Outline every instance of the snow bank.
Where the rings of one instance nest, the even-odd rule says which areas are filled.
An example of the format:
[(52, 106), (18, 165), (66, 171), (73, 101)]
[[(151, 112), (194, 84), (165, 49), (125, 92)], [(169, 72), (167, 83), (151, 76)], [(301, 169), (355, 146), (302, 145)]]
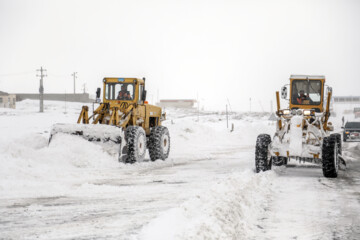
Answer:
[[(217, 158), (224, 151), (223, 146), (232, 146), (236, 152), (245, 143), (252, 149), (258, 133), (275, 129), (273, 125), (268, 125), (261, 115), (238, 114), (229, 121), (235, 125), (235, 129), (232, 133), (226, 126), (226, 116), (221, 113), (211, 112), (202, 113), (199, 117), (193, 112), (186, 110), (168, 110), (168, 120), (163, 123), (169, 128), (171, 140), (171, 147), (169, 159), (162, 161), (137, 163), (132, 165), (119, 163), (116, 157), (109, 155), (110, 150), (101, 145), (86, 141), (80, 137), (63, 134), (56, 134), (48, 147), (48, 141), (52, 125), (56, 123), (65, 123), (65, 127), (72, 123), (76, 123), (82, 103), (67, 103), (66, 115), (63, 102), (46, 102), (45, 113), (38, 113), (38, 101), (32, 100), (26, 100), (18, 103), (17, 109), (0, 109), (0, 130), (2, 134), (0, 138), (0, 193), (3, 196), (23, 197), (59, 195), (77, 191), (80, 183), (91, 182), (105, 174), (121, 174), (115, 171), (122, 171), (137, 173), (183, 164), (187, 162)], [(149, 160), (148, 154), (145, 160)], [(102, 126), (91, 126), (96, 128)]]
[(179, 207), (167, 211), (161, 214), (142, 229), (137, 238), (145, 240), (178, 239), (247, 239), (258, 236), (257, 234), (261, 227), (256, 224), (266, 210), (267, 206), (267, 198), (272, 191), (269, 184), (276, 175), (274, 171), (256, 174), (250, 171), (246, 171), (239, 174), (233, 174), (226, 179), (213, 186), (210, 190), (201, 192), (195, 197), (187, 201)]
[(2, 196), (32, 196), (55, 195), (61, 195), (67, 193), (75, 183), (86, 178), (96, 177), (96, 174), (90, 174), (90, 172), (100, 168), (118, 167), (118, 163), (111, 158), (106, 152), (102, 151), (101, 147), (75, 136), (68, 135), (58, 136), (53, 139), (52, 143), (48, 148), (48, 139), (38, 134), (28, 135), (20, 139), (13, 140), (2, 146), (0, 156), (0, 174), (1, 178), (0, 185), (0, 192)]

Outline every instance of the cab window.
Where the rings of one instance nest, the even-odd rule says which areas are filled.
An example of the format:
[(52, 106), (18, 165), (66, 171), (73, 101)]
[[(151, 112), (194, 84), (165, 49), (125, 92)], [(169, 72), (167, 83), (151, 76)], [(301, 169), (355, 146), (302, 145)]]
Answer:
[(107, 83), (105, 87), (105, 99), (110, 100), (133, 100), (134, 98), (134, 84), (128, 83)]
[(144, 88), (144, 86), (142, 85), (139, 86), (138, 104), (141, 104), (142, 102), (142, 96)]
[(293, 80), (292, 83), (292, 93), (291, 100), (292, 104), (299, 105), (320, 105), (321, 101), (322, 85), (320, 80)]

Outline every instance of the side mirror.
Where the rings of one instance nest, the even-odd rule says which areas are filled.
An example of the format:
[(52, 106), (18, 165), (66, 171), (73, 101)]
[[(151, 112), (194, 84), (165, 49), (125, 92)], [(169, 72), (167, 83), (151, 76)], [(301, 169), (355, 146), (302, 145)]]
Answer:
[(96, 98), (99, 99), (100, 97), (101, 89), (99, 88), (97, 88), (96, 94)]
[(332, 94), (332, 87), (329, 87), (328, 85), (327, 90), (327, 95), (330, 91)]
[(282, 99), (286, 99), (287, 97), (287, 87), (285, 86), (283, 86), (281, 90), (281, 97)]
[(147, 92), (145, 89), (142, 93), (141, 100), (144, 101), (146, 100), (146, 96)]

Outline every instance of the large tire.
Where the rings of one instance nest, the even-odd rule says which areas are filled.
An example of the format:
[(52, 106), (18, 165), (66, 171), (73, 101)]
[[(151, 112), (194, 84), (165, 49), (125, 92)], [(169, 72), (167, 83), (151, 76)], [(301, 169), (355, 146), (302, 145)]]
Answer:
[(125, 161), (128, 163), (142, 162), (144, 160), (146, 151), (146, 134), (143, 128), (138, 126), (128, 126), (126, 130), (125, 136), (127, 143), (127, 157)]
[(325, 137), (323, 141), (322, 152), (322, 165), (323, 173), (324, 177), (329, 178), (335, 178), (338, 176), (339, 164), (339, 157), (338, 159), (339, 150), (338, 137), (334, 134), (333, 134), (328, 137)]
[(256, 144), (255, 161), (256, 172), (258, 173), (261, 171), (266, 171), (271, 169), (271, 157), (270, 157), (268, 148), (270, 143), (271, 143), (271, 139), (270, 135), (266, 134), (260, 134), (257, 138)]
[(169, 132), (167, 128), (163, 126), (156, 126), (151, 129), (151, 131), (149, 139), (149, 153), (151, 161), (154, 161), (159, 159), (164, 160), (169, 157), (168, 156), (170, 151), (170, 137)]
[(277, 157), (272, 157), (272, 163), (274, 166), (278, 166), (287, 165), (288, 159), (287, 157), (283, 157), (279, 156)]
[(342, 152), (342, 147), (341, 134), (337, 133), (333, 133), (335, 134), (331, 134), (336, 137), (337, 141), (338, 151), (341, 156)]

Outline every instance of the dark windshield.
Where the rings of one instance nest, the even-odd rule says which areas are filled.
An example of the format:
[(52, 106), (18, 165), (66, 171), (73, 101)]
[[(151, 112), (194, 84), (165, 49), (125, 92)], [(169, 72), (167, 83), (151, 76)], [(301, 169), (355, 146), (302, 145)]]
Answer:
[(105, 93), (105, 98), (108, 100), (133, 100), (134, 94), (134, 85), (130, 83), (108, 83), (106, 84)]
[(345, 124), (345, 128), (360, 128), (360, 122), (348, 122)]
[(322, 85), (320, 80), (293, 80), (292, 85), (292, 94), (291, 98), (292, 104), (299, 105), (320, 105), (321, 101)]

